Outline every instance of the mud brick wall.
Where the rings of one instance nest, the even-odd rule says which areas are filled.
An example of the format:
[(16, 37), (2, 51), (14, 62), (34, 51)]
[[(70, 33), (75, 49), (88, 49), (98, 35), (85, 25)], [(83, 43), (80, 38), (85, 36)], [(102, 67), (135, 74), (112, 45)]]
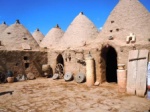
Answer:
[(28, 74), (30, 72), (34, 74), (36, 78), (37, 77), (38, 77), (42, 75), (42, 65), (47, 63), (47, 54), (46, 52), (32, 51), (2, 51), (1, 49), (0, 54), (0, 71), (5, 72), (5, 73), (9, 70), (13, 71), (14, 75), (17, 76), (19, 74)]
[(64, 73), (68, 72), (72, 72), (73, 74), (74, 75), (75, 75), (80, 72), (81, 72), (85, 74), (85, 65), (81, 65), (83, 64), (77, 62), (77, 59), (84, 59), (84, 55), (83, 52), (81, 52), (70, 50), (66, 50), (64, 51), (49, 51), (48, 54), (48, 63), (51, 67), (53, 71), (53, 75), (55, 72), (55, 70), (57, 63), (60, 63), (64, 65)]
[[(48, 54), (48, 64), (52, 67), (53, 71), (53, 73), (55, 72), (56, 64), (58, 63), (58, 58), (60, 58), (59, 60), (63, 60), (64, 69), (64, 73), (68, 72), (72, 72), (75, 75), (79, 73), (80, 72), (84, 73), (86, 76), (86, 65), (83, 64), (78, 62), (78, 60), (85, 60), (89, 53), (90, 51), (90, 53), (94, 59), (94, 63), (95, 77), (95, 83), (96, 81), (101, 83), (106, 81), (106, 65), (107, 67), (106, 61), (108, 61), (106, 58), (107, 53), (108, 53), (109, 47), (110, 47), (112, 51), (108, 54), (110, 55), (116, 55), (116, 59), (109, 57), (109, 61), (113, 60), (111, 61), (115, 63), (116, 63), (116, 68), (118, 64), (125, 64), (125, 69), (127, 69), (127, 67), (129, 52), (130, 50), (139, 49), (137, 50), (146, 49), (150, 50), (150, 45), (146, 46), (137, 45), (133, 46), (117, 46), (113, 44), (109, 44), (108, 48), (104, 45), (100, 45), (99, 48), (83, 49), (68, 50), (56, 51), (49, 51)], [(106, 47), (106, 49), (103, 49), (103, 47)], [(113, 69), (113, 66), (112, 67)]]
[[(82, 51), (75, 50), (72, 50), (68, 52), (71, 54), (71, 60), (70, 61), (65, 63), (66, 65), (66, 71), (70, 72), (68, 71), (70, 71), (74, 73), (74, 75), (78, 75), (76, 74), (81, 73), (85, 74), (86, 69), (85, 71), (86, 67), (84, 61), (85, 59), (84, 55), (84, 51), (80, 50)], [(82, 61), (84, 62), (80, 62), (81, 61)]]

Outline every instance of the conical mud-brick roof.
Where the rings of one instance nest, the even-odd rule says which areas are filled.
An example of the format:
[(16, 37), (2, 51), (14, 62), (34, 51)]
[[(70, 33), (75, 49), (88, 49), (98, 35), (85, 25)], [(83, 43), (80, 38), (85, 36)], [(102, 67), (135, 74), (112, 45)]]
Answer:
[(2, 32), (8, 27), (6, 23), (4, 21), (1, 25), (0, 23), (0, 36)]
[(61, 43), (62, 44), (64, 45), (62, 46), (69, 47), (77, 47), (86, 45), (89, 40), (92, 40), (96, 38), (98, 33), (98, 31), (94, 24), (82, 13), (84, 12), (81, 12), (73, 21), (70, 25), (62, 38)]
[(39, 45), (38, 44), (34, 39), (30, 33), (24, 26), (20, 24), (19, 20), (17, 20), (15, 24), (12, 25), (5, 29), (5, 31), (0, 35), (0, 39), (2, 43), (2, 44), (5, 48), (7, 50), (37, 50), (39, 49)]
[(32, 35), (37, 42), (39, 44), (40, 44), (44, 37), (44, 36), (40, 31), (39, 29), (36, 29), (35, 32), (34, 31)]
[(136, 44), (142, 44), (149, 43), (148, 40), (149, 37), (150, 39), (150, 20), (149, 22), (150, 15), (148, 11), (139, 1), (140, 0), (120, 0), (116, 7), (114, 9), (111, 13), (106, 22), (99, 36), (96, 41), (98, 40), (101, 41), (101, 39), (108, 40), (108, 38), (112, 36), (115, 39), (111, 41), (115, 41), (116, 40), (121, 40), (119, 41), (123, 43), (119, 43), (120, 45), (124, 43), (125, 45), (127, 37), (128, 36), (131, 34), (135, 35), (136, 39)]
[(40, 47), (44, 48), (45, 47), (49, 48), (53, 47), (58, 46), (59, 42), (60, 44), (60, 39), (61, 39), (64, 33), (58, 25), (55, 25), (57, 26), (53, 28), (49, 31), (40, 44)]

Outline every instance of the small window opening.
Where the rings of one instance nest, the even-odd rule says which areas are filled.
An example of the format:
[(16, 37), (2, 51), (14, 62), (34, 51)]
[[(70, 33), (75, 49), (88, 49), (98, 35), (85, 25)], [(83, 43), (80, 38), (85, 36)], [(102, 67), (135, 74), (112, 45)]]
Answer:
[(29, 68), (29, 63), (25, 63), (25, 68)]
[(44, 47), (44, 49), (47, 49), (47, 47)]
[(25, 40), (27, 40), (27, 38), (22, 38)]
[(116, 31), (118, 32), (119, 30), (117, 27)]
[(29, 59), (28, 56), (24, 56), (24, 60), (28, 60)]
[(149, 43), (150, 42), (150, 38), (148, 38)]
[(11, 32), (7, 32), (7, 34), (11, 34)]
[(18, 63), (14, 64), (17, 66), (20, 64)]
[(67, 58), (65, 58), (66, 63), (67, 62)]
[(71, 54), (69, 52), (68, 58), (70, 62), (71, 60)]
[(111, 21), (111, 23), (114, 23), (114, 21)]
[(110, 30), (110, 32), (113, 32), (113, 30)]

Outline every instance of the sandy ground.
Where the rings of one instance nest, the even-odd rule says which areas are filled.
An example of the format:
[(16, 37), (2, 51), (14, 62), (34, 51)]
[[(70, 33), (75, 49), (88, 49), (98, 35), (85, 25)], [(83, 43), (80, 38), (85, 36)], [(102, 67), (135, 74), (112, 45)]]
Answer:
[(12, 95), (8, 94), (0, 95), (0, 112), (146, 112), (150, 107), (150, 101), (145, 98), (141, 98), (136, 96), (131, 96), (126, 94), (122, 94), (118, 93), (117, 88), (117, 84), (115, 84), (105, 83), (99, 86), (88, 87), (87, 88), (86, 83), (79, 84), (73, 81), (69, 82), (65, 82), (63, 79), (59, 80), (53, 80), (50, 78), (39, 78), (35, 80), (28, 80), (23, 82), (11, 83), (0, 84), (0, 93), (8, 91), (14, 91)]

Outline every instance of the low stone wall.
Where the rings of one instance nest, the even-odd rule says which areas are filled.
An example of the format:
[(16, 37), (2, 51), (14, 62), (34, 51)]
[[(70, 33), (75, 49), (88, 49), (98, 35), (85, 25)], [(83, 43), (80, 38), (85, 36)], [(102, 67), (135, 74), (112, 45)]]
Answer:
[(16, 76), (19, 74), (27, 74), (31, 72), (32, 73), (36, 76), (34, 77), (38, 77), (42, 75), (42, 66), (43, 64), (47, 64), (47, 54), (46, 52), (32, 51), (4, 51), (0, 50), (0, 71), (1, 71), (5, 73), (9, 70), (11, 70), (14, 74)]

